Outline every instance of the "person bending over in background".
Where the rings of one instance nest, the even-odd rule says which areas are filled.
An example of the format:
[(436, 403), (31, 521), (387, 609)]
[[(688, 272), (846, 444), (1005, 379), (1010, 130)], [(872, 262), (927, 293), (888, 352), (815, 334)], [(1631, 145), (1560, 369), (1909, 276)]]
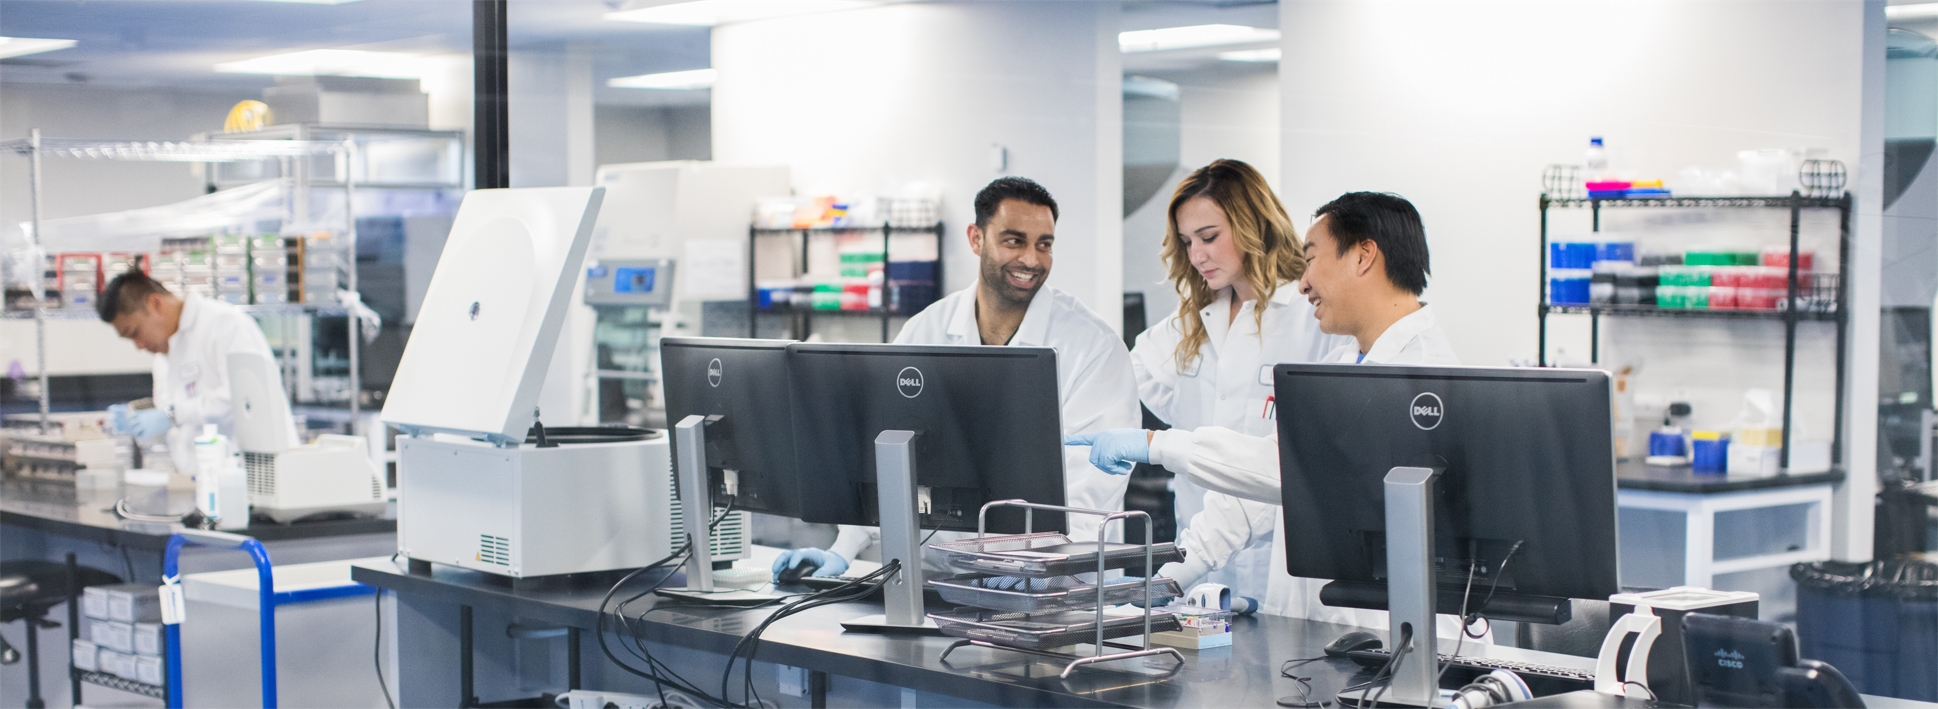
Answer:
[[(988, 184), (975, 196), (975, 223), (967, 227), (967, 241), (980, 262), (977, 283), (935, 302), (909, 320), (895, 340), (899, 344), (1055, 347), (1062, 427), (1065, 435), (1096, 432), (1137, 425), (1139, 414), (1129, 353), (1114, 329), (1072, 295), (1044, 285), (1051, 272), (1058, 205), (1044, 187), (1023, 177), (1002, 177)], [(1065, 449), (1065, 504), (1074, 508), (1121, 511), (1128, 479), (1097, 470), (1080, 451)], [(879, 529), (844, 525), (831, 549), (803, 548), (781, 553), (772, 566), (774, 574), (807, 562), (818, 566), (812, 575), (835, 576), (846, 570), (850, 561), (879, 542)], [(1071, 539), (1078, 541), (1096, 541), (1099, 517), (1068, 514)], [(936, 533), (952, 539), (971, 535)], [(1121, 534), (1120, 526), (1110, 530), (1114, 539)]]

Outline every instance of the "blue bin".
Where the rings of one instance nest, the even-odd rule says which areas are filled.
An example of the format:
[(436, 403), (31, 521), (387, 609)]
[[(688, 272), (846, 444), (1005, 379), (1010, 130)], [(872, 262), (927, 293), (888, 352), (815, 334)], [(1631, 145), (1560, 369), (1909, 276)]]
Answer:
[(1932, 669), (1938, 658), (1938, 565), (1927, 561), (1894, 559), (1863, 564), (1820, 562), (1794, 565), (1789, 573), (1797, 583), (1797, 621), (1801, 655), (1806, 658), (1824, 661), (1838, 668), (1863, 693), (1922, 701), (1938, 701), (1938, 673)]
[(1550, 269), (1591, 269), (1596, 258), (1597, 252), (1597, 244), (1592, 242), (1550, 242)]
[(1556, 270), (1550, 272), (1550, 303), (1557, 305), (1588, 305), (1591, 299), (1591, 272), (1584, 270), (1577, 271), (1573, 270)]

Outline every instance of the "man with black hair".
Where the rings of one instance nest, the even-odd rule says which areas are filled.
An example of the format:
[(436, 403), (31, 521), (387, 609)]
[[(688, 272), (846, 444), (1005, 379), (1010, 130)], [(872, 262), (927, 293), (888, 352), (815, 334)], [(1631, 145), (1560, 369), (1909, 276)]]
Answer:
[[(139, 349), (154, 353), (152, 406), (121, 404), (110, 407), (112, 423), (118, 431), (146, 440), (167, 433), (170, 456), (179, 471), (193, 472), (193, 438), (202, 432), (204, 424), (214, 424), (227, 435), (233, 422), (228, 355), (236, 353), (254, 354), (273, 362), (275, 358), (255, 319), (234, 306), (192, 294), (182, 298), (140, 271), (130, 271), (112, 279), (97, 302), (98, 316)], [(268, 368), (272, 376), (279, 376), (274, 367)]]
[[(1011, 176), (991, 181), (974, 198), (975, 222), (967, 227), (966, 238), (979, 261), (978, 282), (930, 305), (907, 322), (896, 339), (897, 344), (1024, 346), (1056, 348), (1063, 434), (1089, 433), (1138, 425), (1140, 413), (1130, 355), (1120, 335), (1106, 321), (1069, 294), (1044, 285), (1051, 272), (1058, 206), (1047, 190), (1030, 179)], [(1128, 479), (1092, 467), (1080, 450), (1065, 449), (1065, 505), (1086, 509), (1121, 510)], [(783, 553), (773, 564), (775, 574), (800, 563), (816, 564), (815, 575), (838, 576), (855, 556), (879, 541), (875, 528), (844, 526), (831, 549), (798, 549)], [(1095, 541), (1099, 517), (1070, 515), (1071, 539)]]
[[(1429, 274), (1429, 254), (1420, 215), (1407, 200), (1389, 193), (1352, 192), (1323, 205), (1305, 236), (1306, 269), (1299, 286), (1312, 305), (1322, 333), (1351, 336), (1355, 341), (1338, 347), (1321, 361), (1339, 363), (1430, 365), (1460, 364), (1426, 304), (1419, 301)], [(1277, 436), (1247, 436), (1222, 427), (1203, 427), (1190, 431), (1106, 431), (1091, 447), (1091, 462), (1104, 470), (1127, 469), (1132, 461), (1158, 464), (1208, 489), (1205, 510), (1188, 523), (1196, 538), (1213, 544), (1242, 535), (1220, 533), (1222, 527), (1247, 524), (1229, 511), (1239, 508), (1235, 500), (1249, 500), (1276, 506), (1282, 502)], [(1321, 581), (1278, 574), (1269, 579), (1263, 612), (1366, 627), (1385, 628), (1386, 614), (1327, 606), (1317, 600)], [(1207, 573), (1222, 567), (1239, 548), (1187, 548), (1185, 561), (1167, 565), (1158, 572), (1188, 586)], [(1440, 635), (1452, 638), (1459, 622), (1446, 615)], [(1284, 558), (1285, 539), (1274, 537), (1275, 558)]]

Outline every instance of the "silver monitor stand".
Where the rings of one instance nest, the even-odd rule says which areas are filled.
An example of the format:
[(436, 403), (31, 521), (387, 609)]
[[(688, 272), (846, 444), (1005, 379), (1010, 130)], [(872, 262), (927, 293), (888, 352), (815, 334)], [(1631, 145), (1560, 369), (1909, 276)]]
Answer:
[(900, 560), (901, 568), (884, 583), (884, 614), (859, 617), (842, 623), (845, 629), (858, 632), (941, 634), (936, 625), (925, 614), (914, 446), (918, 434), (912, 431), (886, 430), (876, 438), (877, 482), (882, 564)]
[(715, 588), (711, 555), (711, 522), (714, 515), (706, 464), (705, 443), (706, 417), (691, 414), (675, 425), (675, 454), (684, 529), (692, 550), (686, 563), (687, 586), (683, 588), (660, 589), (658, 595), (701, 603), (743, 605), (758, 605), (781, 599), (784, 595), (736, 589), (720, 590)]
[(1433, 558), (1433, 489), (1439, 471), (1430, 468), (1395, 467), (1384, 477), (1384, 495), (1388, 577), (1389, 647), (1396, 658), (1404, 650), (1406, 655), (1384, 691), (1370, 686), (1358, 698), (1367, 701), (1377, 695), (1381, 704), (1426, 707), (1446, 706), (1438, 687), (1436, 588)]

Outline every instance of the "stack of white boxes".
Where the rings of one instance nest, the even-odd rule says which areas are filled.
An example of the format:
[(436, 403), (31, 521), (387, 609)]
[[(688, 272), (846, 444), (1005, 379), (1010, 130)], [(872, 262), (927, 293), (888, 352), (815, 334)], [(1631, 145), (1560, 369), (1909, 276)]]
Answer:
[(249, 305), (251, 288), (249, 238), (240, 234), (224, 233), (213, 237), (212, 246), (214, 298), (232, 304)]
[(273, 234), (249, 238), (248, 244), (253, 302), (259, 304), (284, 304), (290, 302), (289, 269), (289, 260), (284, 238)]
[(198, 294), (208, 298), (215, 298), (214, 281), (214, 270), (210, 252), (206, 250), (176, 252), (177, 258), (180, 265), (180, 289), (174, 289), (178, 295)]
[(350, 256), (347, 252), (347, 243), (330, 232), (318, 232), (303, 237), (301, 256), (301, 277), (300, 290), (303, 303), (323, 305), (334, 303), (336, 290), (348, 287), (344, 270), (351, 267)]
[(70, 309), (93, 310), (96, 306), (95, 299), (100, 287), (100, 273), (101, 259), (98, 254), (61, 254), (59, 258), (61, 295), (63, 307)]
[(82, 595), (83, 631), (73, 642), (73, 664), (77, 669), (114, 675), (128, 680), (159, 686), (165, 683), (165, 647), (158, 588), (149, 584), (121, 584), (85, 588)]

